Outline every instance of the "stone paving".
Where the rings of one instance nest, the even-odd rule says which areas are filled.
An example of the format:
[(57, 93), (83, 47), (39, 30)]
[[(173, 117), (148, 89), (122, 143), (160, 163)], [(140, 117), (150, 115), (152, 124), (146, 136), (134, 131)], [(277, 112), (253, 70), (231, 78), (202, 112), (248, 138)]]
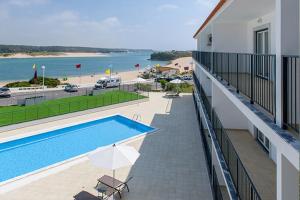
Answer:
[[(164, 98), (163, 93), (150, 93), (150, 101), (136, 105), (132, 105), (91, 114), (58, 121), (61, 124), (67, 124), (76, 121), (81, 121), (114, 114), (121, 114), (130, 118), (135, 114), (140, 114), (143, 122), (159, 129), (157, 132), (142, 137), (127, 143), (139, 151), (142, 154), (133, 167), (123, 168), (116, 171), (116, 177), (122, 181), (131, 176), (135, 177), (129, 182), (130, 192), (125, 192), (122, 199), (129, 200), (181, 200), (185, 199), (190, 200), (208, 200), (212, 199), (212, 194), (207, 171), (205, 159), (192, 98), (192, 95), (182, 95), (179, 98), (171, 99)], [(112, 175), (112, 172), (96, 168), (88, 161), (84, 161), (59, 172), (50, 175), (30, 183), (24, 186), (0, 195), (0, 200), (72, 200), (74, 195), (82, 191), (86, 191), (94, 195), (98, 194), (93, 188), (96, 184), (96, 179), (105, 174)], [(27, 131), (39, 130), (44, 127), (57, 126), (57, 122), (51, 122), (13, 131), (6, 132), (2, 137), (12, 136), (23, 133)]]

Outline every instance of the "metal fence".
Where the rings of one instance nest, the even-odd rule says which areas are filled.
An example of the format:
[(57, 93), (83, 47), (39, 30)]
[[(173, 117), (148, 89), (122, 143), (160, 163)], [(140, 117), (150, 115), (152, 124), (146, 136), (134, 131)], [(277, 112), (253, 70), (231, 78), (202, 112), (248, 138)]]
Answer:
[(206, 108), (209, 119), (210, 121), (211, 119), (211, 111), (210, 113), (211, 108), (211, 104), (205, 93), (205, 92), (198, 79), (194, 73), (193, 72), (193, 76), (194, 82), (198, 91), (198, 92), (201, 96), (201, 98), (205, 107)]
[[(210, 103), (205, 104), (205, 102), (208, 102), (206, 95), (196, 76), (194, 74), (194, 78), (196, 93), (195, 91), (194, 95), (198, 95), (208, 116), (210, 112), (210, 118), (211, 123), (224, 157), (226, 163), (228, 167), (235, 186), (237, 192), (240, 199), (251, 200), (261, 200), (260, 196), (255, 187), (251, 179), (241, 161), (227, 133), (213, 108)], [(213, 182), (214, 195), (217, 200), (222, 198), (221, 190), (220, 192), (219, 189), (218, 182), (214, 182), (216, 177), (212, 176)], [(214, 174), (210, 160), (209, 167), (210, 174)], [(208, 146), (204, 142), (204, 148), (208, 148)]]
[(63, 100), (46, 102), (41, 104), (30, 106), (25, 106), (14, 108), (15, 107), (8, 108), (12, 110), (5, 111), (7, 110), (4, 108), (0, 109), (0, 127), (3, 126), (25, 122), (46, 118), (66, 114), (86, 110), (105, 106), (141, 99), (146, 97), (141, 95), (142, 93), (131, 92), (125, 91), (119, 90), (121, 91), (109, 91), (99, 95), (93, 96), (88, 96), (81, 98)]
[(228, 136), (226, 129), (224, 128), (215, 111), (212, 108), (212, 122), (213, 128), (216, 134), (217, 139), (220, 146), (226, 163), (228, 167), (234, 183), (235, 187), (240, 198), (240, 199), (244, 200), (259, 200), (261, 199), (259, 194), (256, 189), (253, 183), (241, 161), (230, 139)]
[(198, 61), (201, 61), (201, 63), (209, 72), (211, 69), (212, 65), (211, 61), (212, 57), (212, 52), (206, 52), (198, 51), (194, 51), (193, 54), (193, 58)]
[(212, 187), (214, 191), (214, 200), (223, 200), (223, 196), (221, 191), (220, 186), (217, 175), (215, 169), (214, 165), (212, 168), (212, 177), (213, 181), (212, 179), (213, 184)]
[(283, 56), (282, 73), (283, 71), (283, 120), (285, 128), (289, 127), (298, 133), (300, 133), (300, 117), (299, 119), (300, 108), (300, 60), (299, 56)]
[(98, 94), (109, 91), (121, 90), (130, 92), (134, 92), (139, 91), (144, 93), (142, 94), (148, 96), (149, 88), (153, 87), (154, 86), (148, 87), (142, 87), (145, 85), (149, 85), (147, 84), (137, 84), (131, 83), (129, 84), (124, 84), (120, 85), (117, 87), (101, 89), (96, 90), (92, 87), (78, 88), (78, 92), (67, 92), (62, 89), (60, 90), (54, 90), (36, 91), (15, 93), (9, 98), (0, 98), (0, 106), (3, 106), (18, 105), (18, 103), (23, 102), (27, 99), (37, 97), (43, 97), (43, 100), (52, 100), (56, 99), (72, 97), (79, 96), (86, 96), (96, 94)]
[[(275, 119), (276, 107), (276, 84), (275, 86), (276, 78), (276, 55), (241, 54), (243, 53), (230, 53), (214, 52), (210, 53), (204, 52), (194, 52), (193, 55), (195, 60), (206, 67), (210, 72), (214, 74), (222, 80), (226, 81), (228, 85), (235, 87), (237, 92), (240, 92), (246, 96), (250, 99), (251, 103), (255, 102), (271, 114)], [(211, 58), (212, 62), (208, 62), (208, 56), (212, 57)], [(206, 66), (210, 63), (210, 67)], [(205, 56), (201, 55), (204, 53)]]

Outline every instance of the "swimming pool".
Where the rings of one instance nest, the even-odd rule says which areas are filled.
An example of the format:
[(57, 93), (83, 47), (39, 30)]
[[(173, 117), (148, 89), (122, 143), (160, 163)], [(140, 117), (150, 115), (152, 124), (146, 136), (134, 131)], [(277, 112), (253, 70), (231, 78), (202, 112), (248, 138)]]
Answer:
[(44, 133), (7, 142), (0, 143), (0, 182), (2, 182), (46, 167), (75, 157), (92, 151), (99, 147), (115, 143), (146, 133), (152, 132), (154, 128), (142, 124), (131, 120), (120, 115), (117, 115), (105, 118), (80, 124)]

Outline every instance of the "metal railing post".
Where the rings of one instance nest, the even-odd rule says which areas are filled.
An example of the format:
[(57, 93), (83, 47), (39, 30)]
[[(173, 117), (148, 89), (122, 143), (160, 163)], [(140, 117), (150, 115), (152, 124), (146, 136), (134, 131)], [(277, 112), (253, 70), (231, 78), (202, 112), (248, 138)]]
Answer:
[(288, 119), (287, 112), (287, 108), (288, 90), (288, 57), (283, 57), (282, 60), (282, 68), (283, 78), (282, 83), (283, 93), (282, 98), (283, 104), (283, 111), (282, 118), (283, 116), (282, 122), (283, 120), (282, 127), (283, 129), (287, 129), (287, 117)]
[(228, 52), (227, 56), (228, 54), (227, 59), (228, 59), (227, 64), (228, 64), (227, 68), (228, 72), (228, 77), (227, 84), (229, 87), (230, 83), (230, 71), (229, 73), (230, 69), (230, 62), (229, 61), (230, 55)]
[(254, 84), (253, 80), (254, 76), (254, 69), (253, 71), (254, 65), (253, 66), (254, 62), (254, 57), (255, 56), (251, 55), (250, 64), (250, 90), (251, 88), (250, 95), (250, 103), (253, 104), (254, 104)]
[(239, 93), (239, 55), (237, 52), (237, 57), (236, 58), (237, 60), (236, 61), (237, 63), (236, 68), (237, 66), (236, 71), (236, 75), (237, 81), (236, 88), (236, 92)]

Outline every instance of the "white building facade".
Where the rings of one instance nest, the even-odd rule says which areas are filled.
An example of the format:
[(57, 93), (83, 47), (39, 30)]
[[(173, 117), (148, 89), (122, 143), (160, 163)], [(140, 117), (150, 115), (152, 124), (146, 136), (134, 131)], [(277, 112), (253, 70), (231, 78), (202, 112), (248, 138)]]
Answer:
[(204, 144), (209, 172), (216, 199), (276, 199), (285, 200), (299, 199), (299, 158), (300, 143), (299, 139), (300, 131), (300, 91), (299, 26), (299, 0), (221, 0), (194, 36), (197, 41), (197, 50), (192, 54), (196, 65), (194, 74), (195, 88), (194, 96), (202, 138)]

